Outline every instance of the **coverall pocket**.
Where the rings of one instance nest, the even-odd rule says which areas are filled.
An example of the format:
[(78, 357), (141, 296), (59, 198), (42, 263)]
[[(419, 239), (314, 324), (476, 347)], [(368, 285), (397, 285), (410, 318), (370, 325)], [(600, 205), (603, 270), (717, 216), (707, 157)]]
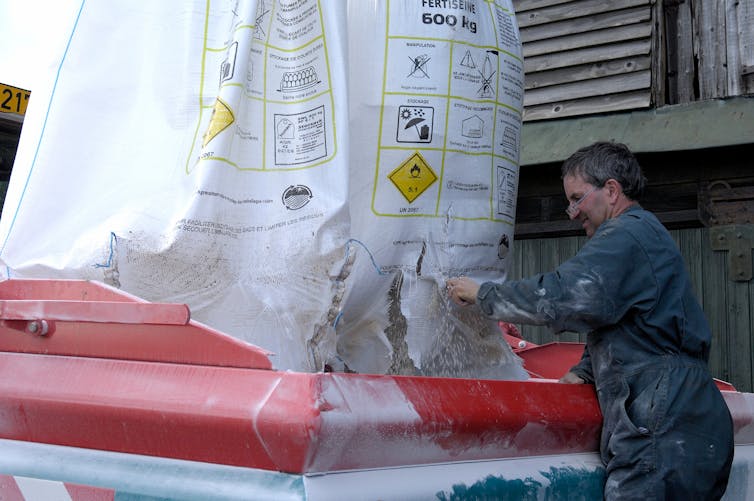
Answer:
[(668, 376), (666, 371), (651, 370), (637, 375), (628, 382), (629, 394), (626, 403), (626, 411), (629, 421), (634, 424), (635, 428), (642, 433), (647, 430), (654, 434), (659, 431), (667, 411), (668, 393)]
[[(633, 407), (637, 399), (630, 399), (630, 389), (626, 380), (622, 378), (616, 378), (613, 383), (598, 390), (600, 394), (600, 399), (608, 404), (603, 411), (604, 424), (602, 432), (602, 456), (607, 468), (608, 474), (613, 470), (623, 468), (630, 468), (645, 472), (653, 470), (655, 465), (654, 443), (652, 431), (647, 425), (647, 421), (635, 422), (629, 415), (627, 404)], [(641, 400), (635, 407), (644, 409), (646, 405)]]

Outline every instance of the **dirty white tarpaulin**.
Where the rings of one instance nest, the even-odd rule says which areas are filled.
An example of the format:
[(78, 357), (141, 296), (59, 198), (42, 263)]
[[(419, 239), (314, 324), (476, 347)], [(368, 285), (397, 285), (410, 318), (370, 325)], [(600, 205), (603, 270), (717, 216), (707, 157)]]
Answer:
[[(413, 336), (420, 318), (448, 307), (415, 272), (418, 256), (425, 256), (425, 274), (433, 284), (455, 270), (477, 278), (503, 278), (506, 251), (511, 242), (516, 188), (522, 70), (515, 23), (510, 2), (324, 2), (316, 0), (248, 0), (170, 1), (147, 5), (87, 0), (76, 4), (69, 38), (49, 71), (48, 87), (34, 88), (0, 225), (2, 271), (9, 277), (80, 278), (100, 280), (152, 301), (187, 302), (195, 319), (276, 353), (277, 368), (317, 371), (334, 356), (336, 327), (343, 332), (345, 358), (372, 343), (366, 358), (379, 359), (373, 339), (346, 330), (360, 321), (385, 328), (387, 292), (397, 271), (402, 271), (401, 305), (408, 324), (411, 353), (420, 367), (427, 329)], [(385, 371), (382, 363), (361, 370)]]

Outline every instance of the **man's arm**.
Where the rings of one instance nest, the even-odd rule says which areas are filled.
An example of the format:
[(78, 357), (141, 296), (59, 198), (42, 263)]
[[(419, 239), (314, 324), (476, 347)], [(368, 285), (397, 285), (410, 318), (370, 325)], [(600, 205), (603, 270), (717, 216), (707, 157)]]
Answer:
[(592, 370), (590, 354), (587, 346), (585, 346), (579, 363), (573, 367), (563, 376), (558, 381), (562, 383), (577, 384), (581, 384), (585, 383), (593, 385), (594, 381), (592, 374)]

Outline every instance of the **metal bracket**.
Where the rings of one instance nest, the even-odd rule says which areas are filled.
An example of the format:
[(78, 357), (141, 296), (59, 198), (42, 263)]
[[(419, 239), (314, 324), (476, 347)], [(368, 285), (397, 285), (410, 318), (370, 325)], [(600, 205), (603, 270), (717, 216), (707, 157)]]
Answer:
[(716, 251), (729, 251), (729, 268), (731, 280), (736, 281), (750, 281), (752, 278), (752, 249), (754, 249), (754, 225), (730, 225), (726, 226), (717, 226), (710, 229), (711, 248)]
[(754, 185), (733, 186), (725, 180), (717, 180), (700, 189), (698, 195), (699, 218), (706, 226), (725, 225), (741, 225), (754, 223)]

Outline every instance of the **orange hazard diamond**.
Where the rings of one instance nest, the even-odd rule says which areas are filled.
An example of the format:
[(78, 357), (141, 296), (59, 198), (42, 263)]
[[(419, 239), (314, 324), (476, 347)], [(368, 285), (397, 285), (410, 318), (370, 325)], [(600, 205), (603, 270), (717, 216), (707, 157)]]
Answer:
[(418, 197), (437, 180), (437, 176), (426, 161), (419, 152), (416, 152), (389, 174), (388, 177), (410, 204)]

